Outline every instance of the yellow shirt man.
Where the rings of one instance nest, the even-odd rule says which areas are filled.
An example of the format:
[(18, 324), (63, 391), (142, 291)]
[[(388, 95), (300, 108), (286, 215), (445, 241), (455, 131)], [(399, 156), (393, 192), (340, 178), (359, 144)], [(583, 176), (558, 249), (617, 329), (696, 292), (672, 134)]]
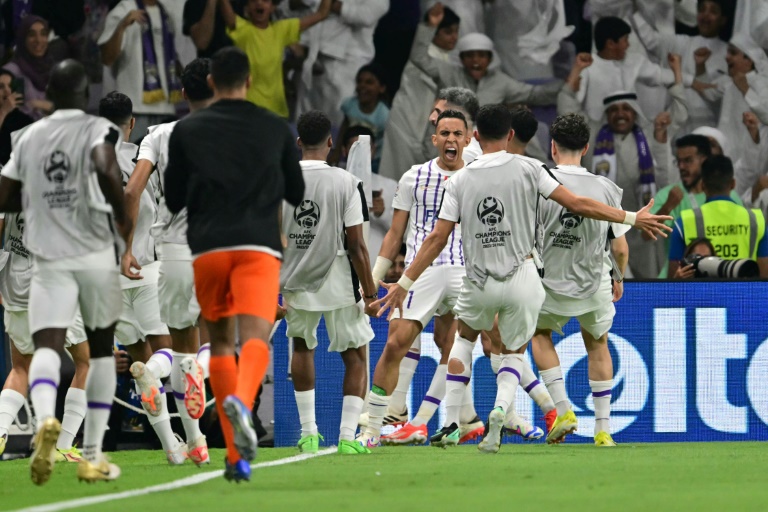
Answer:
[(289, 114), (283, 83), (283, 59), (284, 47), (299, 42), (300, 32), (300, 18), (285, 19), (269, 23), (268, 27), (264, 29), (257, 27), (250, 22), (237, 15), (235, 29), (227, 29), (227, 33), (237, 47), (243, 50), (249, 58), (251, 73), (251, 85), (247, 93), (247, 99), (256, 105), (271, 111), (284, 118), (288, 118)]

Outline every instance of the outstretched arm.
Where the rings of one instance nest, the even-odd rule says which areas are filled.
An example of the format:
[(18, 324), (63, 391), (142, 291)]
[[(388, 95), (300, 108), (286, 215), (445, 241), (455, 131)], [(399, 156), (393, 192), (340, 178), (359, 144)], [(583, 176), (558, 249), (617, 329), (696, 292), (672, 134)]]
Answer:
[(371, 305), (381, 307), (378, 313), (379, 318), (386, 310), (391, 309), (387, 319), (391, 319), (395, 310), (399, 310), (402, 316), (402, 304), (412, 284), (431, 264), (444, 248), (455, 226), (455, 222), (442, 219), (438, 219), (435, 228), (425, 240), (416, 255), (414, 260), (397, 283), (383, 286), (389, 289), (387, 295)]
[(558, 186), (548, 197), (573, 212), (588, 218), (631, 225), (647, 233), (652, 239), (656, 240), (656, 235), (667, 236), (665, 232), (672, 232), (671, 228), (662, 223), (666, 220), (672, 220), (672, 217), (651, 214), (649, 210), (653, 204), (653, 200), (638, 212), (628, 212), (612, 207), (590, 198), (576, 195), (563, 186)]
[(324, 20), (328, 17), (331, 7), (331, 0), (322, 0), (317, 11), (309, 15), (300, 18), (300, 31), (303, 31)]
[[(624, 277), (628, 263), (629, 251), (628, 244), (625, 236), (622, 236), (611, 240), (611, 250), (618, 269)], [(623, 279), (620, 281), (614, 280), (613, 285), (613, 302), (620, 300), (623, 294)]]
[(372, 270), (374, 282), (378, 285), (379, 281), (383, 280), (397, 255), (400, 249), (409, 218), (409, 212), (402, 210), (395, 209), (393, 215), (392, 223), (382, 242), (379, 254)]

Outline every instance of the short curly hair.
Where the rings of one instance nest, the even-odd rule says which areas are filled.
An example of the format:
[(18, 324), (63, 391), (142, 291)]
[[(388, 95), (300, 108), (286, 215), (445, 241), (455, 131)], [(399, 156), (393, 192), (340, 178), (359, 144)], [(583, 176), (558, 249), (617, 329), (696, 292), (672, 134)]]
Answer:
[(210, 73), (211, 61), (207, 58), (196, 58), (184, 68), (181, 77), (182, 86), (189, 100), (194, 101), (201, 101), (209, 99), (213, 96), (213, 92), (207, 83), (207, 78)]
[(331, 135), (331, 122), (327, 115), (320, 111), (316, 110), (312, 110), (305, 113), (300, 116), (297, 122), (297, 129), (299, 137), (303, 145), (310, 148), (322, 145)]
[(576, 151), (581, 151), (589, 143), (590, 135), (590, 128), (585, 118), (581, 115), (574, 113), (558, 116), (550, 126), (550, 136), (558, 146), (567, 150)]

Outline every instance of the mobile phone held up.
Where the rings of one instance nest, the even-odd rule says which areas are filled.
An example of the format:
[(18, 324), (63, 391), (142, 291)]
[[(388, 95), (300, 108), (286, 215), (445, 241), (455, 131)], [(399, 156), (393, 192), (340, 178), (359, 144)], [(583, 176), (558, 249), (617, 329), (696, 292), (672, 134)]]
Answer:
[(13, 78), (11, 82), (11, 89), (13, 93), (17, 93), (23, 96), (25, 91), (24, 79), (20, 77), (16, 78)]

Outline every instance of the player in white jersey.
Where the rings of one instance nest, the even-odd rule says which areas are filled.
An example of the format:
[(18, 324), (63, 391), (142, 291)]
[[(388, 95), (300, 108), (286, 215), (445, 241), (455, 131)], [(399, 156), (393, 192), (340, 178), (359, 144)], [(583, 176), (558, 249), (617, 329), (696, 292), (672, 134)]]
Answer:
[(331, 123), (326, 115), (318, 111), (310, 111), (300, 116), (297, 126), (299, 136), (298, 144), (302, 152), (301, 166), (305, 185), (304, 200), (295, 208), (284, 202), (282, 213), (282, 227), (287, 239), (280, 275), (281, 290), (286, 308), (287, 335), (294, 339), (291, 372), (302, 430), (298, 448), (302, 453), (317, 453), (320, 437), (315, 420), (315, 382), (314, 351), (318, 343), (316, 330), (322, 316), (330, 337), (329, 351), (340, 353), (345, 367), (342, 413), (338, 449), (340, 454), (363, 454), (371, 451), (354, 440), (358, 419), (363, 407), (367, 379), (365, 358), (366, 348), (374, 335), (364, 311), (375, 314), (375, 310), (364, 307), (376, 300), (377, 287), (372, 277), (369, 257), (363, 234), (363, 222), (369, 219), (362, 182), (344, 170), (329, 166), (325, 161), (332, 146)]
[[(622, 277), (628, 261), (628, 246), (624, 235), (628, 226), (585, 219), (580, 215), (551, 201), (543, 201), (539, 213), (543, 237), (544, 287), (547, 295), (538, 318), (532, 349), (542, 378), (550, 392), (557, 408), (558, 418), (547, 437), (547, 443), (561, 442), (565, 435), (577, 429), (577, 421), (568, 398), (558, 356), (552, 341), (552, 330), (562, 334), (563, 327), (573, 317), (578, 318), (589, 362), (589, 382), (594, 402), (595, 418), (594, 437), (597, 446), (616, 446), (610, 435), (609, 422), (613, 369), (607, 339), (615, 313), (614, 303), (620, 299), (623, 292)], [(574, 192), (619, 208), (623, 191), (608, 179), (592, 174), (580, 165), (582, 156), (588, 151), (589, 126), (581, 115), (569, 114), (557, 118), (549, 128), (552, 139), (552, 156), (557, 165), (551, 171), (555, 178)], [(610, 247), (618, 268), (611, 279), (612, 266)]]
[(132, 225), (125, 214), (119, 168), (114, 150), (121, 137), (119, 129), (108, 120), (83, 113), (87, 105), (88, 82), (84, 67), (74, 60), (66, 60), (53, 68), (46, 93), (57, 109), (53, 114), (14, 134), (12, 144), (14, 157), (2, 171), (0, 182), (0, 211), (24, 211), (25, 217), (24, 244), (34, 257), (29, 303), (29, 326), (36, 349), (29, 368), (30, 397), (39, 420), (30, 467), (33, 482), (39, 485), (49, 480), (55, 456), (55, 443), (61, 427), (54, 415), (61, 362), (58, 352), (65, 344), (66, 334), (79, 304), (90, 348), (90, 366), (86, 384), (88, 410), (85, 421), (83, 450), (84, 460), (78, 464), (77, 478), (88, 481), (111, 480), (119, 476), (119, 469), (102, 455), (101, 448), (116, 387), (115, 361), (112, 352), (114, 330), (122, 305), (118, 275), (119, 251), (115, 234), (115, 221), (122, 237), (126, 239)]
[[(147, 189), (151, 174), (157, 170), (159, 193), (158, 219), (151, 229), (159, 262), (158, 291), (161, 321), (167, 325), (172, 339), (173, 354), (170, 383), (185, 432), (189, 458), (197, 465), (210, 463), (205, 437), (198, 426), (205, 407), (205, 390), (204, 381), (207, 364), (198, 364), (198, 354), (209, 360), (210, 350), (208, 345), (200, 346), (198, 323), (200, 310), (195, 294), (191, 252), (187, 243), (187, 209), (175, 215), (168, 212), (163, 193), (164, 172), (168, 162), (168, 143), (176, 121), (151, 127), (140, 145), (135, 168), (125, 188), (126, 208), (130, 217), (135, 220), (138, 215), (142, 194)], [(196, 59), (185, 67), (181, 79), (183, 88), (182, 92), (192, 113), (211, 104), (213, 93), (207, 82), (210, 66), (209, 59)], [(134, 270), (143, 270), (130, 248), (123, 257), (121, 267), (122, 275), (132, 280), (142, 279), (142, 275)]]
[[(534, 260), (535, 246), (536, 207), (539, 195), (552, 199), (576, 214), (591, 218), (634, 225), (654, 236), (670, 229), (662, 223), (668, 217), (651, 215), (648, 210), (652, 203), (638, 212), (625, 212), (589, 198), (575, 195), (558, 183), (538, 161), (506, 153), (507, 142), (513, 135), (510, 112), (505, 105), (488, 105), (481, 108), (477, 118), (476, 134), (484, 154), (447, 182), (435, 228), (422, 245), (415, 259), (398, 282), (390, 286), (387, 296), (373, 304), (382, 305), (379, 315), (390, 309), (390, 317), (400, 311), (414, 282), (441, 253), (452, 235), (456, 224), (461, 221), (466, 274), (455, 310), (460, 322), (448, 364), (447, 393), (462, 392), (470, 379), (474, 342), (481, 331), (491, 329), (497, 313), (501, 336), (506, 348), (514, 353), (504, 355), (497, 379), (498, 390), (495, 405), (489, 416), (487, 434), (478, 447), (482, 452), (495, 453), (499, 450), (501, 433), (510, 399), (518, 384), (523, 367), (523, 352), (535, 330), (539, 311), (546, 296)], [(457, 427), (448, 424), (440, 432), (449, 437)]]
[[(3, 320), (6, 332), (11, 341), (10, 347), (12, 367), (0, 393), (0, 456), (4, 451), (10, 426), (25, 403), (29, 384), (28, 373), (34, 349), (34, 345), (29, 327), (28, 303), (33, 261), (23, 243), (24, 221), (23, 213), (7, 214), (0, 223), (3, 227), (3, 248), (0, 252), (0, 294), (3, 300), (4, 315)], [(65, 345), (75, 364), (75, 373), (65, 399), (61, 431), (56, 444), (56, 461), (80, 462), (83, 454), (72, 444), (86, 413), (87, 403), (85, 389), (89, 360), (89, 354), (82, 319), (79, 312), (67, 330)]]
[[(130, 371), (136, 382), (142, 405), (147, 413), (149, 422), (158, 436), (170, 464), (182, 464), (187, 457), (187, 447), (175, 436), (171, 427), (166, 397), (161, 381), (170, 375), (172, 363), (171, 341), (167, 326), (160, 321), (157, 283), (160, 263), (155, 260), (154, 241), (149, 231), (157, 216), (156, 194), (158, 176), (154, 173), (141, 197), (132, 247), (132, 253), (142, 268), (142, 280), (133, 280), (121, 275), (120, 280), (123, 299), (123, 310), (115, 331), (115, 335), (120, 344), (124, 346), (134, 361)], [(135, 122), (131, 99), (115, 90), (102, 99), (99, 104), (99, 115), (111, 121), (123, 131), (123, 141), (117, 151), (118, 163), (121, 167), (123, 184), (127, 184), (134, 169), (134, 160), (139, 148), (128, 141)]]
[[(463, 272), (464, 256), (460, 229), (458, 225), (451, 234), (450, 241), (432, 266), (428, 268), (422, 281), (410, 291), (402, 311), (402, 317), (391, 320), (386, 346), (376, 366), (369, 400), (367, 425), (359, 441), (368, 446), (377, 446), (380, 440), (380, 431), (386, 411), (397, 387), (403, 400), (418, 361), (420, 348), (419, 334), (436, 313), (440, 313), (435, 322), (435, 340), (446, 359), (450, 351), (449, 332), (454, 321), (453, 310), (460, 289)], [(407, 246), (406, 267), (410, 264), (419, 248), (433, 228), (437, 220), (436, 216), (445, 183), (465, 166), (461, 155), (469, 140), (469, 130), (465, 115), (456, 110), (445, 110), (438, 116), (433, 142), (439, 153), (439, 157), (412, 168), (401, 177), (393, 204), (395, 210), (391, 227), (384, 240), (372, 275), (377, 282), (381, 281), (391, 265), (404, 238)], [(445, 359), (438, 368), (418, 415), (386, 440), (392, 444), (424, 443), (427, 439), (426, 424), (434, 413), (445, 394)], [(404, 377), (403, 367), (410, 364), (412, 370)], [(474, 431), (482, 430), (482, 422), (478, 419)], [(460, 409), (462, 394), (457, 402)]]

